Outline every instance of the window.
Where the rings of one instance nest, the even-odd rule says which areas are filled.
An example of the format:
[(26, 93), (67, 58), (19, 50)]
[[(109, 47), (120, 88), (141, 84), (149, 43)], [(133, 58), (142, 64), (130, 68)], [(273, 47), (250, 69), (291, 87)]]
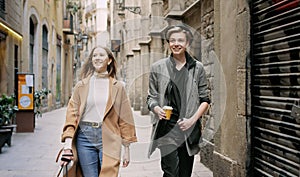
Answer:
[(46, 26), (44, 24), (43, 26), (43, 30), (42, 37), (43, 35), (42, 44), (42, 88), (47, 88), (48, 90), (48, 30)]

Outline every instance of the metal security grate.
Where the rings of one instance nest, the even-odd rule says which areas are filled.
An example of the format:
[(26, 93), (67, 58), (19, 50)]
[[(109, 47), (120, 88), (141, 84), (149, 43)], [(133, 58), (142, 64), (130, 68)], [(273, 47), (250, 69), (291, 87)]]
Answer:
[(0, 18), (6, 19), (5, 18), (6, 10), (5, 1), (6, 0), (0, 0)]
[(252, 73), (252, 82), (251, 86), (252, 98), (252, 106), (251, 110), (252, 114), (252, 150), (253, 176), (261, 176), (300, 177), (300, 116), (291, 116), (291, 109), (295, 106), (295, 102), (300, 100), (300, 0), (258, 0), (252, 2), (252, 59), (251, 63)]

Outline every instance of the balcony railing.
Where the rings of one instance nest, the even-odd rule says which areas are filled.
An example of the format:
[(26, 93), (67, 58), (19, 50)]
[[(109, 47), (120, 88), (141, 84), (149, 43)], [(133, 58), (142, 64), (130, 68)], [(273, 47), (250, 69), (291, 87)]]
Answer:
[(63, 21), (63, 32), (67, 34), (74, 34), (74, 27), (73, 20), (73, 16), (70, 16), (70, 18), (65, 18)]
[(91, 16), (92, 12), (96, 10), (96, 3), (91, 3), (91, 4), (87, 6), (85, 10), (86, 16)]
[(95, 25), (92, 25), (87, 28), (87, 32), (89, 35), (93, 35), (97, 32), (96, 31)]

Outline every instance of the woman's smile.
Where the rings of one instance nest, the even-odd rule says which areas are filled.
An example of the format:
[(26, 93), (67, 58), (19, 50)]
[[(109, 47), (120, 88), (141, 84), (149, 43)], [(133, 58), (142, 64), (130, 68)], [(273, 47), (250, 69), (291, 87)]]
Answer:
[(92, 57), (92, 62), (94, 67), (97, 73), (98, 72), (105, 72), (107, 70), (107, 66), (110, 60), (109, 60), (107, 52), (104, 49), (100, 48), (96, 48)]

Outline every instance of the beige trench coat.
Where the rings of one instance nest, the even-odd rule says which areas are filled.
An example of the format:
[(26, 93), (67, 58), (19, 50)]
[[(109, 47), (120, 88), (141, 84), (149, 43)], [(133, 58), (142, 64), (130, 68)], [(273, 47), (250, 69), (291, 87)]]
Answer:
[[(109, 94), (102, 126), (103, 155), (103, 161), (99, 177), (113, 177), (118, 175), (119, 167), (120, 163), (121, 149), (121, 145), (124, 143), (129, 143), (136, 142), (137, 140), (133, 116), (131, 108), (129, 99), (124, 88), (124, 84), (118, 81), (113, 78), (109, 78)], [(77, 83), (74, 88), (74, 92), (68, 104), (65, 123), (62, 134), (61, 141), (64, 142), (66, 138), (72, 138), (72, 148), (74, 156), (74, 163), (77, 164), (76, 138), (76, 133), (78, 129), (78, 124), (81, 118), (85, 107), (89, 89), (89, 83), (90, 77), (89, 77)], [(77, 172), (77, 177), (82, 176), (79, 172), (79, 176)], [(80, 172), (80, 168), (78, 164), (78, 171)]]

